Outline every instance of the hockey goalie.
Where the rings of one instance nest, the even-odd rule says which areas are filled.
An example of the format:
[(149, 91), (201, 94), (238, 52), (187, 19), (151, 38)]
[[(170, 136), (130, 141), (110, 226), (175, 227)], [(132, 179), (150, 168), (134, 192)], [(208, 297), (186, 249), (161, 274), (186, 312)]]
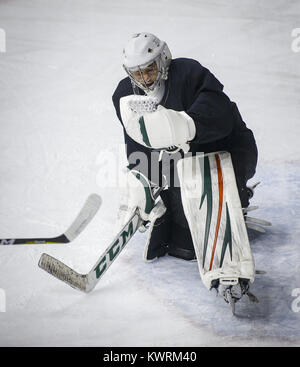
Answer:
[[(120, 207), (117, 225), (121, 228), (137, 207), (142, 219), (150, 224), (144, 255), (146, 261), (152, 261), (166, 254), (189, 261), (197, 260), (202, 281), (208, 289), (216, 288), (224, 297), (225, 301), (233, 304), (245, 294), (249, 294), (249, 284), (254, 281), (255, 267), (249, 243), (245, 221), (245, 216), (253, 190), (246, 186), (248, 180), (254, 176), (257, 162), (257, 148), (253, 134), (243, 121), (236, 104), (224, 93), (223, 86), (211, 72), (196, 60), (185, 58), (173, 59), (167, 44), (152, 34), (143, 32), (133, 35), (123, 50), (123, 66), (128, 76), (120, 81), (113, 95), (113, 101), (116, 113), (123, 127), (128, 161), (125, 190)], [(154, 187), (164, 187), (160, 194), (160, 200), (154, 201), (152, 194)]]

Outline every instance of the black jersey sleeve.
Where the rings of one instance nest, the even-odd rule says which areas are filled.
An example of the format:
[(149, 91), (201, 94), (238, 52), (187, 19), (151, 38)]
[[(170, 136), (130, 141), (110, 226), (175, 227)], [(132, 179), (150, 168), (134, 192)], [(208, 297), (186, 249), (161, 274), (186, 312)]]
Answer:
[(191, 60), (189, 67), (189, 71), (186, 76), (185, 89), (185, 93), (191, 96), (190, 100), (193, 102), (188, 107), (186, 112), (193, 118), (196, 126), (196, 135), (193, 141), (197, 143), (204, 144), (221, 139), (229, 135), (232, 130), (234, 117), (232, 111), (231, 102), (227, 95), (223, 91), (223, 86), (210, 71), (194, 60)]

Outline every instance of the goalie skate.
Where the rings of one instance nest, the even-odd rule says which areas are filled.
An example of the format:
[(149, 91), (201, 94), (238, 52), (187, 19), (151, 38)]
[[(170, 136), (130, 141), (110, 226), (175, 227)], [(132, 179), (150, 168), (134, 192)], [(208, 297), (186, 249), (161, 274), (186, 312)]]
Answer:
[(210, 288), (215, 288), (218, 294), (222, 296), (226, 303), (230, 304), (233, 315), (235, 315), (235, 306), (236, 302), (240, 300), (246, 294), (252, 302), (258, 302), (258, 299), (253, 294), (249, 292), (249, 280), (242, 278), (237, 279), (236, 277), (231, 279), (219, 279), (212, 282), (212, 287)]

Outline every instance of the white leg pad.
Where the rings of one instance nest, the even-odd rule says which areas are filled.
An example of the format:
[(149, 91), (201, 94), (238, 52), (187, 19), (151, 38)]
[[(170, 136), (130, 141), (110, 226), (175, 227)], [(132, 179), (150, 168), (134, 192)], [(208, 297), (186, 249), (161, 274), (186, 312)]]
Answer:
[(253, 282), (255, 271), (254, 262), (250, 246), (232, 164), (230, 153), (226, 152), (219, 152), (215, 153), (202, 154), (192, 157), (183, 158), (177, 164), (183, 207), (191, 232), (201, 278), (205, 286), (209, 289), (213, 280), (218, 279), (226, 281), (241, 278), (246, 278)]

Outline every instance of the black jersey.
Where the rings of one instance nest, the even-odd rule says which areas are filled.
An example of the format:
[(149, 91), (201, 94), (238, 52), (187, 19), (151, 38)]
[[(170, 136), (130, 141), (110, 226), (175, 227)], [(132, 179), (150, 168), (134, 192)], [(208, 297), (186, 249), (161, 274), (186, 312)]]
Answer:
[[(241, 116), (235, 103), (231, 101), (227, 95), (223, 92), (223, 86), (213, 74), (198, 62), (192, 59), (183, 58), (179, 58), (171, 61), (165, 87), (164, 95), (160, 104), (169, 109), (180, 111), (184, 111), (193, 118), (196, 128), (196, 135), (190, 144), (190, 152), (204, 152), (227, 151), (231, 153), (233, 164), (237, 178), (238, 186), (245, 186), (247, 180), (253, 176), (255, 172), (257, 161), (257, 149), (254, 137), (252, 132), (246, 125)], [(129, 77), (120, 81), (113, 95), (113, 101), (118, 118), (123, 125), (120, 113), (120, 109), (119, 102), (121, 97), (133, 94), (133, 88)], [(152, 149), (139, 144), (129, 137), (124, 128), (124, 134), (128, 157), (135, 152), (143, 152), (150, 156)], [(134, 163), (130, 163), (130, 168), (134, 168)], [(140, 94), (144, 94), (140, 89)]]

